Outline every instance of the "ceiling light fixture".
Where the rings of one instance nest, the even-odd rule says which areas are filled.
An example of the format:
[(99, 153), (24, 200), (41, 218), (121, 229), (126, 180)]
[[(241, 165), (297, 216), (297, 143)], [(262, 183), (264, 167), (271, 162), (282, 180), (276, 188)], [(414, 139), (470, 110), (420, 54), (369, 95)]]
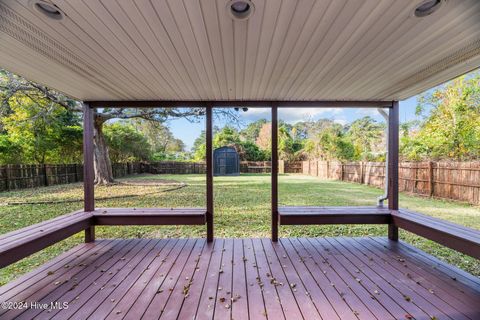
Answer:
[(418, 4), (414, 11), (414, 15), (419, 18), (428, 16), (430, 15), (439, 9), (441, 5), (444, 1), (442, 0), (424, 0), (426, 1), (422, 1), (419, 5)]
[(241, 20), (245, 20), (249, 18), (253, 13), (254, 9), (254, 7), (253, 3), (249, 0), (230, 0), (227, 4), (227, 10), (233, 19)]
[(46, 17), (57, 21), (62, 20), (65, 16), (65, 15), (57, 6), (52, 3), (42, 0), (33, 0), (35, 1), (30, 1), (30, 4), (33, 9), (42, 14)]

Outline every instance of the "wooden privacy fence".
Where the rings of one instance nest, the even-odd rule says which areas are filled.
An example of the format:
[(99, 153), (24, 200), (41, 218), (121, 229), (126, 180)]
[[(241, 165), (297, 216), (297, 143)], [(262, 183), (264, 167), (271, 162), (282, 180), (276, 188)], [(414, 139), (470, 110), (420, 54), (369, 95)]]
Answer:
[[(405, 192), (427, 196), (462, 201), (477, 205), (480, 204), (480, 162), (403, 162), (399, 164), (399, 190)], [(373, 186), (383, 188), (385, 180), (385, 164), (381, 162), (347, 162), (314, 160), (302, 161), (302, 173), (306, 175), (316, 176), (322, 179), (331, 179), (359, 183)]]
[[(0, 191), (4, 191), (20, 189), (71, 183), (83, 181), (83, 164), (40, 164), (28, 165), (22, 164), (20, 165), (8, 165), (0, 166)], [(112, 166), (112, 171), (115, 178), (131, 174), (136, 174), (144, 172), (143, 163), (114, 163)]]
[[(480, 162), (402, 162), (399, 167), (399, 185), (400, 191), (427, 196), (463, 201), (473, 204), (480, 204)], [(312, 160), (292, 162), (279, 160), (279, 173), (301, 173), (325, 179), (339, 180), (358, 183), (383, 188), (385, 177), (385, 163), (369, 162), (348, 162)], [(12, 190), (78, 182), (83, 181), (83, 164), (59, 164), (57, 165), (12, 165), (0, 166), (0, 191)], [(133, 174), (149, 173), (156, 174), (205, 174), (206, 170), (205, 163), (197, 162), (162, 161), (147, 163), (134, 162), (124, 163), (116, 163), (112, 165), (113, 175), (117, 178)], [(271, 173), (271, 161), (253, 162), (249, 161), (240, 163), (241, 173)]]
[[(46, 164), (44, 165), (10, 165), (0, 166), (0, 191), (4, 191), (71, 183), (83, 181), (83, 164), (58, 164), (54, 165)], [(206, 174), (206, 164), (201, 162), (160, 161), (147, 163), (139, 162), (117, 163), (112, 164), (113, 177), (117, 178), (134, 174), (148, 173), (155, 174)], [(241, 162), (241, 173), (269, 173), (271, 170), (271, 162), (267, 161), (263, 162)], [(301, 162), (291, 165), (280, 161), (279, 166), (279, 173), (285, 173), (283, 172), (296, 173), (301, 172)]]

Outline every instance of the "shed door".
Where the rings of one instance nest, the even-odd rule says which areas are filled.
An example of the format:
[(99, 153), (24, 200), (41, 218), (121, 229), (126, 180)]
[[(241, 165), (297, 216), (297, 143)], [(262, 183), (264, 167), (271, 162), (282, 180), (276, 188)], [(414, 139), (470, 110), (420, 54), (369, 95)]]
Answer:
[(219, 174), (223, 175), (227, 174), (227, 167), (225, 155), (221, 155), (218, 159), (218, 162)]
[(226, 174), (235, 174), (236, 172), (236, 154), (232, 152), (228, 152), (227, 154), (226, 152)]

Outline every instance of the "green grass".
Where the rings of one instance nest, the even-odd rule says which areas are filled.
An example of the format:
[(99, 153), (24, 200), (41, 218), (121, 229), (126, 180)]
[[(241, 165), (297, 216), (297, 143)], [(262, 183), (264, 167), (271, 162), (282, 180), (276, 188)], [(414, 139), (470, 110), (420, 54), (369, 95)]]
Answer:
[[(270, 179), (268, 175), (242, 175), (238, 177), (215, 177), (215, 219), (214, 224), (216, 237), (270, 237)], [(175, 191), (165, 192), (170, 186), (140, 186), (118, 185), (107, 187), (98, 187), (96, 193), (98, 197), (135, 195), (134, 197), (96, 201), (96, 207), (205, 207), (205, 177), (201, 175), (159, 175), (148, 176), (148, 180), (155, 179), (168, 179), (187, 183), (186, 187)], [(279, 179), (279, 201), (281, 205), (374, 205), (377, 197), (383, 191), (372, 187), (336, 181), (322, 181), (313, 177), (294, 175), (282, 175)], [(0, 234), (49, 219), (82, 208), (82, 202), (0, 206)], [(480, 229), (480, 208), (459, 203), (423, 198), (402, 194), (400, 198), (400, 206), (475, 228)], [(97, 227), (97, 238), (184, 237), (205, 237), (205, 227), (179, 226), (126, 226), (124, 227)], [(334, 226), (303, 226), (281, 227), (279, 236), (286, 237), (309, 236), (386, 236), (386, 226), (352, 225), (336, 225)], [(12, 192), (0, 193), (0, 203), (23, 201), (67, 200), (80, 199), (82, 195), (82, 184), (71, 184)], [(62, 252), (83, 241), (83, 233), (74, 236), (5, 268), (0, 271), (0, 284), (3, 284), (47, 261)], [(413, 244), (417, 247), (473, 274), (480, 276), (480, 263), (474, 259), (402, 230), (400, 234), (401, 239)], [(143, 180), (145, 176), (139, 176), (132, 179)]]

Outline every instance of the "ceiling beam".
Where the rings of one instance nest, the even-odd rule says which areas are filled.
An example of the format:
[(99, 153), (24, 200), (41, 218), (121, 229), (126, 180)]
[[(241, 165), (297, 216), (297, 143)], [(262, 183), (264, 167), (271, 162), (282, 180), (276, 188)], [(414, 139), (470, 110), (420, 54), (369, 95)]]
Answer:
[(327, 100), (309, 101), (255, 101), (251, 100), (245, 101), (208, 101), (204, 100), (194, 101), (178, 101), (156, 100), (131, 100), (127, 101), (87, 101), (88, 105), (93, 108), (169, 108), (192, 107), (230, 107), (269, 108), (273, 106), (281, 108), (392, 108), (393, 101), (343, 101), (335, 100), (331, 101)]

